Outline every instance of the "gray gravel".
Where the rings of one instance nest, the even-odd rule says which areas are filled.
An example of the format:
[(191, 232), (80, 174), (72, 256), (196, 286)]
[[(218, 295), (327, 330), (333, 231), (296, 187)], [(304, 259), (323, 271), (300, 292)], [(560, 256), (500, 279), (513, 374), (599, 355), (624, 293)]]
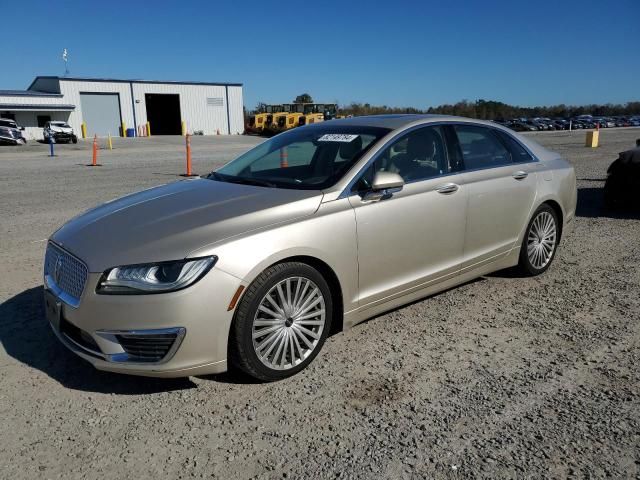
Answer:
[[(256, 384), (234, 375), (174, 380), (141, 379), (98, 372), (59, 345), (44, 321), (40, 272), (45, 239), (59, 224), (92, 205), (131, 191), (174, 180), (184, 171), (183, 140), (174, 138), (118, 140), (113, 151), (101, 151), (99, 168), (81, 166), (90, 160), (90, 143), (57, 147), (59, 156), (50, 160), (45, 145), (0, 148), (0, 256), (4, 273), (0, 279), (0, 410), (2, 418), (0, 441), (0, 477), (7, 478), (286, 478), (436, 478), (519, 477), (640, 478), (640, 295), (640, 217), (629, 214), (611, 215), (601, 209), (603, 179), (608, 164), (640, 136), (640, 129), (603, 130), (600, 149), (583, 148), (584, 132), (535, 133), (536, 140), (564, 154), (577, 168), (579, 191), (578, 215), (573, 231), (564, 238), (552, 269), (540, 277), (524, 279), (503, 271), (379, 317), (330, 338), (316, 361), (301, 375), (273, 384)], [(261, 140), (253, 137), (194, 137), (194, 171), (205, 172)]]

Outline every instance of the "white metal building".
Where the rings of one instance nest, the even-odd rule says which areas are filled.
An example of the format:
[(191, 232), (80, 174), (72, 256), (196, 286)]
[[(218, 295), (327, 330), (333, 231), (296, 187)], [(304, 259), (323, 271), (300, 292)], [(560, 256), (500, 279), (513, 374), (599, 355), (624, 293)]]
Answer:
[(80, 137), (81, 125), (85, 123), (88, 136), (122, 135), (122, 127), (136, 135), (144, 132), (149, 122), (151, 135), (181, 135), (183, 127), (190, 133), (201, 131), (204, 135), (225, 134), (241, 134), (244, 130), (242, 83), (174, 82), (37, 76), (27, 90), (0, 90), (0, 118), (14, 118), (19, 125), (24, 126), (27, 138), (36, 139), (42, 138), (42, 128), (49, 119), (67, 121)]

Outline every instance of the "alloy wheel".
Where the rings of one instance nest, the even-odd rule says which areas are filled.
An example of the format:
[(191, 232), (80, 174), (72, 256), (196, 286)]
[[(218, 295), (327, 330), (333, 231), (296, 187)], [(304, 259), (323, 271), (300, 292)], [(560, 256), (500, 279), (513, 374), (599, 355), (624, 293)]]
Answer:
[(252, 334), (254, 351), (261, 362), (270, 369), (287, 370), (295, 367), (304, 361), (316, 348), (322, 337), (326, 319), (325, 299), (319, 287), (308, 278), (296, 276), (283, 279), (270, 289), (260, 302), (253, 321)]
[(536, 216), (531, 225), (527, 239), (527, 251), (528, 259), (532, 266), (539, 270), (544, 268), (552, 259), (557, 239), (557, 233), (556, 222), (552, 214), (547, 211), (542, 211)]

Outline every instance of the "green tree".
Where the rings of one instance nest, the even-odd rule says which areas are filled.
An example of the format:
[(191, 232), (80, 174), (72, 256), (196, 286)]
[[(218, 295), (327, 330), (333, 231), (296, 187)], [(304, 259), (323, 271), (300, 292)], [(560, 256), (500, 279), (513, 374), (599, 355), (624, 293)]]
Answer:
[(302, 93), (304, 94), (299, 95), (295, 98), (294, 103), (313, 103), (313, 100), (310, 94), (306, 93)]

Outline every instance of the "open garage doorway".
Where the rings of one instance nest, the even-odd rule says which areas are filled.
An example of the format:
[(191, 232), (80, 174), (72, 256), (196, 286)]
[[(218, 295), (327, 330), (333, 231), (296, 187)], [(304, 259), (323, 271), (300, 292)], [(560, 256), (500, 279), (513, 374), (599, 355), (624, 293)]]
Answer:
[(145, 100), (147, 116), (147, 121), (150, 123), (151, 135), (182, 135), (180, 103), (179, 94), (145, 94)]

